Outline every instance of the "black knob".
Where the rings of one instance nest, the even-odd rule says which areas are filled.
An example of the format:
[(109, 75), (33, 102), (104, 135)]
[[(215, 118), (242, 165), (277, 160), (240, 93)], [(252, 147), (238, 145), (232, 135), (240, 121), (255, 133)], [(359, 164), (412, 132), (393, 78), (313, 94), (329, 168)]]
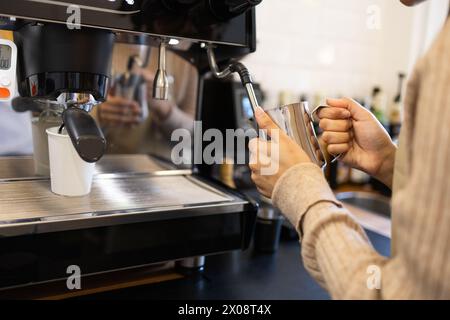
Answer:
[(197, 26), (207, 26), (225, 22), (244, 13), (262, 2), (262, 0), (201, 0), (190, 12), (190, 16), (191, 18)]
[(219, 1), (209, 0), (208, 2), (211, 12), (215, 15), (218, 20), (222, 21), (226, 21), (244, 13), (248, 10), (261, 3), (263, 0), (231, 0)]
[(170, 11), (173, 12), (183, 12), (187, 10), (194, 5), (200, 1), (198, 0), (162, 0), (163, 5)]

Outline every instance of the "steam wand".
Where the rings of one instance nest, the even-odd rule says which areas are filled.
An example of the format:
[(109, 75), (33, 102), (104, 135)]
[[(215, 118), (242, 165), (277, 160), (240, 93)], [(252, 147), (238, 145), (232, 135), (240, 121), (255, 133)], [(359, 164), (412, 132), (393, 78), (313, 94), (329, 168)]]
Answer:
[(220, 71), (216, 61), (215, 55), (213, 50), (213, 46), (207, 44), (207, 52), (209, 64), (214, 76), (220, 79), (225, 78), (235, 72), (239, 74), (242, 83), (246, 90), (253, 111), (254, 113), (259, 105), (253, 87), (253, 82), (250, 74), (247, 68), (240, 62), (233, 62), (229, 65), (222, 71)]
[[(239, 74), (242, 83), (246, 90), (253, 112), (255, 119), (256, 117), (256, 109), (259, 105), (257, 100), (253, 86), (253, 82), (250, 74), (248, 70), (242, 63), (238, 62), (233, 62), (224, 69), (225, 70), (220, 71), (216, 61), (212, 45), (206, 45), (208, 59), (210, 67), (214, 76), (220, 79), (228, 76), (235, 72)], [(265, 131), (258, 130), (259, 134), (259, 138), (262, 140), (269, 140)], [(270, 199), (262, 195), (261, 194), (260, 200), (268, 204), (272, 204), (271, 199)], [(262, 212), (261, 210), (258, 212)]]
[(153, 92), (153, 98), (160, 100), (168, 100), (169, 96), (169, 81), (168, 76), (166, 70), (166, 51), (167, 43), (166, 39), (162, 39), (159, 46), (158, 67), (155, 77), (154, 81)]
[[(246, 90), (253, 112), (255, 117), (256, 108), (259, 106), (253, 85), (253, 81), (249, 71), (244, 65), (240, 62), (235, 61), (230, 63), (224, 70), (220, 71), (219, 67), (218, 67), (212, 45), (206, 45), (208, 60), (211, 70), (215, 77), (220, 79), (225, 78), (235, 72), (239, 75), (242, 83)], [(260, 138), (267, 140), (265, 132), (261, 131), (259, 133)]]

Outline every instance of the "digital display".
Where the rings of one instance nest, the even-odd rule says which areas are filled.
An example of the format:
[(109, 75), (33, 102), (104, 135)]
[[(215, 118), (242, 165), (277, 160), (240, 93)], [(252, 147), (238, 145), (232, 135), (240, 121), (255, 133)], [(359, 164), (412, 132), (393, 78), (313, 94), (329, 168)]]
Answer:
[(11, 66), (12, 49), (10, 46), (6, 45), (0, 45), (0, 70), (8, 70)]

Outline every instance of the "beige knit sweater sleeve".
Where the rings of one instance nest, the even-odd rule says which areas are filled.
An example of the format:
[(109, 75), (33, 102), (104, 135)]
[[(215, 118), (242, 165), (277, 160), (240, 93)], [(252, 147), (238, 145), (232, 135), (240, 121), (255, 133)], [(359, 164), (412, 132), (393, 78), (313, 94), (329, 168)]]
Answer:
[[(392, 205), (392, 228), (394, 252), (390, 258), (383, 257), (374, 250), (363, 230), (337, 201), (318, 167), (312, 164), (300, 164), (289, 169), (277, 182), (273, 195), (274, 203), (296, 227), (301, 237), (302, 257), (306, 268), (317, 281), (328, 290), (333, 298), (380, 299), (429, 299), (450, 298), (450, 22), (449, 20), (427, 54), (419, 63), (409, 82), (405, 104), (405, 117), (396, 158), (396, 167)], [(379, 275), (382, 286), (377, 286), (373, 279)]]

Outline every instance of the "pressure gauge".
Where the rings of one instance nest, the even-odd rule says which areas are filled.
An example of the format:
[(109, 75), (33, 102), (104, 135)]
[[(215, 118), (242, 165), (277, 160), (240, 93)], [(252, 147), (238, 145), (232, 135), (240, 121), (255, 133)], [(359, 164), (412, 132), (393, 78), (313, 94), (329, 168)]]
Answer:
[(16, 90), (16, 76), (17, 54), (17, 48), (13, 41), (2, 39), (0, 39), (0, 101), (4, 101), (9, 102), (14, 97)]

